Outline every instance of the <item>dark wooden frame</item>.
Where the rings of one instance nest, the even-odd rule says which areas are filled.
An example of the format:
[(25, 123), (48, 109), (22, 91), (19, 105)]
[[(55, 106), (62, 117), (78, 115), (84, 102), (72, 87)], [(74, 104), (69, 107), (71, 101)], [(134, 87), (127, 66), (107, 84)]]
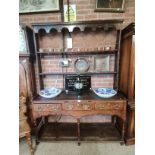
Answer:
[[(108, 55), (108, 58), (106, 57), (106, 55), (102, 57), (100, 55), (94, 56), (94, 70), (95, 72), (102, 72), (103, 71), (105, 72), (106, 71), (106, 72), (109, 72), (110, 68), (109, 65), (110, 65), (110, 55)], [(99, 59), (100, 60), (102, 59), (102, 62), (105, 62), (106, 63), (106, 65), (108, 65), (108, 69), (104, 69), (104, 67), (107, 67), (107, 66), (104, 66), (104, 67), (102, 65), (103, 69), (100, 68), (100, 69), (97, 69), (97, 61)], [(108, 61), (107, 63), (106, 61)], [(108, 60), (105, 60), (108, 59)], [(100, 66), (101, 66), (101, 63)], [(108, 64), (107, 64), (108, 63)]]
[(107, 7), (103, 8), (100, 8), (97, 6), (98, 0), (96, 0), (95, 7), (95, 12), (121, 12), (119, 13), (123, 12), (122, 13), (124, 12), (124, 8), (125, 0), (122, 0), (122, 7), (120, 8), (105, 8)]
[(63, 7), (63, 0), (58, 0), (59, 2), (59, 9), (57, 10), (51, 10), (43, 11), (39, 11), (25, 12), (19, 12), (20, 15), (29, 14), (37, 14), (48, 13), (52, 13), (50, 12), (54, 13), (61, 12)]
[[(132, 23), (122, 30), (121, 46), (120, 55), (120, 72), (119, 85), (119, 89), (127, 98), (127, 123), (125, 135), (125, 141), (127, 145), (130, 145), (135, 143), (135, 23)], [(118, 125), (120, 126), (120, 121), (118, 121)]]

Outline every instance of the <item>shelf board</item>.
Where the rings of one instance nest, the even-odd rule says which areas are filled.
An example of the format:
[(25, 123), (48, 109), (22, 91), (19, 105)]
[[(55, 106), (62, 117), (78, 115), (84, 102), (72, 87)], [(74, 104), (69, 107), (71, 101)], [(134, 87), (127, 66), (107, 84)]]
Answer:
[(67, 52), (36, 52), (41, 55), (41, 54), (46, 55), (66, 55), (64, 54), (71, 55), (88, 55), (103, 54), (114, 54), (119, 50), (115, 49), (114, 50), (110, 50), (98, 51), (84, 51), (70, 52), (71, 51)]
[(86, 72), (82, 73), (74, 72), (56, 72), (58, 73), (54, 72), (44, 73), (40, 73), (38, 74), (42, 76), (45, 75), (80, 75), (78, 74), (86, 75), (90, 75), (103, 74), (117, 74), (117, 72), (112, 72), (114, 71), (110, 72)]
[[(80, 126), (80, 131), (81, 135), (80, 137), (80, 141), (119, 141), (121, 140), (121, 136), (115, 125), (114, 125), (110, 123), (81, 123)], [(39, 136), (39, 141), (50, 141), (55, 140), (59, 141), (63, 140), (72, 141), (77, 141), (77, 124), (75, 123), (58, 123), (57, 131), (54, 123), (48, 123), (42, 128), (40, 133)]]
[(89, 21), (80, 21), (66, 22), (62, 22), (48, 23), (32, 23), (32, 26), (47, 26), (45, 25), (52, 26), (59, 26), (64, 25), (62, 26), (66, 25), (64, 26), (76, 25), (80, 25), (95, 24), (112, 24), (110, 23), (114, 24), (123, 23), (124, 20), (122, 19), (114, 19), (110, 20), (109, 19), (105, 20), (95, 20), (91, 21), (93, 20)]
[(19, 57), (29, 57), (31, 55), (28, 53), (19, 53)]

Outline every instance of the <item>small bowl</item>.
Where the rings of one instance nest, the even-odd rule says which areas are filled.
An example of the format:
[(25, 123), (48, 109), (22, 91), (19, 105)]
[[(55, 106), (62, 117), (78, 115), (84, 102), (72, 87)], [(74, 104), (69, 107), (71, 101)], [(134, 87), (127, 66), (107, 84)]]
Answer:
[(62, 91), (61, 89), (53, 87), (49, 88), (47, 88), (43, 90), (40, 91), (39, 94), (41, 97), (48, 98), (53, 98), (59, 95)]
[(117, 93), (114, 89), (110, 88), (95, 88), (97, 89), (93, 89), (94, 93), (100, 97), (105, 98), (109, 98), (115, 96)]

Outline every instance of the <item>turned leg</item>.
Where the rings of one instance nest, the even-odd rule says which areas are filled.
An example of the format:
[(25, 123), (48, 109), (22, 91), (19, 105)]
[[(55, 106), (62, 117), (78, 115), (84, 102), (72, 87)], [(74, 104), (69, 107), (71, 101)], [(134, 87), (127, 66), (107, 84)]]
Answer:
[(55, 130), (56, 136), (56, 140), (58, 140), (59, 136), (59, 121), (61, 118), (62, 114), (59, 115), (58, 114), (55, 122)]
[(81, 142), (80, 141), (80, 119), (78, 117), (77, 122), (77, 127), (78, 139), (78, 144), (80, 147)]
[(26, 133), (26, 139), (31, 153), (31, 155), (35, 154), (34, 153), (34, 151), (32, 145), (32, 141), (30, 132), (28, 133)]
[(40, 144), (39, 143), (39, 132), (41, 128), (45, 123), (45, 117), (42, 117), (41, 121), (39, 122), (38, 126), (36, 126), (35, 136), (36, 138), (36, 145)]
[(112, 124), (115, 125), (116, 123), (116, 116), (112, 116)]
[(125, 130), (126, 124), (125, 120), (123, 120), (122, 130), (121, 143), (119, 144), (123, 145), (124, 143)]
[(35, 141), (37, 146), (39, 144), (38, 133), (38, 128), (36, 123), (35, 126)]
[(60, 138), (59, 137), (59, 126), (58, 122), (55, 122), (55, 126), (56, 134), (56, 139)]
[(34, 126), (37, 126), (36, 119), (34, 119), (33, 122)]

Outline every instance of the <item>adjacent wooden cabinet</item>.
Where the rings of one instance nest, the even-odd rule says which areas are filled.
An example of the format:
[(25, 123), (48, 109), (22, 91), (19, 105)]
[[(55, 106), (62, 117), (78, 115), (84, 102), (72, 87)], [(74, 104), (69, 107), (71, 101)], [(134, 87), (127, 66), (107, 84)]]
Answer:
[[(29, 99), (36, 95), (36, 87), (35, 80), (36, 82), (35, 75), (34, 66), (35, 56), (34, 52), (35, 52), (34, 48), (33, 31), (32, 29), (25, 25), (22, 25), (22, 23), (19, 27), (19, 60), (20, 65), (23, 66), (24, 70), (25, 70), (26, 80), (25, 85), (24, 95), (26, 95)], [(21, 80), (20, 83), (20, 87), (22, 90), (23, 92), (22, 83), (25, 81)], [(25, 94), (25, 92), (26, 92), (28, 93)]]
[(19, 68), (19, 136), (20, 138), (25, 137), (26, 137), (27, 142), (29, 146), (30, 152), (31, 150), (31, 155), (33, 155), (34, 151), (32, 146), (31, 135), (31, 130), (32, 122), (29, 116), (31, 115), (31, 110), (30, 112), (31, 106), (30, 108), (32, 97), (32, 82), (30, 76), (31, 75), (30, 72), (28, 57), (20, 57)]
[(124, 29), (122, 31), (121, 49), (120, 54), (120, 71), (119, 86), (119, 90), (124, 93), (124, 94), (127, 98), (127, 103), (128, 101), (127, 108), (127, 123), (125, 137), (126, 144), (134, 144), (135, 140), (135, 25), (136, 24), (132, 23), (129, 25)]
[(26, 106), (28, 117), (29, 122), (31, 125), (32, 127), (31, 106), (31, 101), (33, 97), (36, 93), (36, 86), (35, 81), (36, 81), (35, 77), (34, 64), (34, 48), (33, 33), (32, 29), (24, 25), (20, 25), (19, 28), (19, 43), (20, 41), (19, 50), (19, 97), (21, 97), (21, 96), (26, 98)]

